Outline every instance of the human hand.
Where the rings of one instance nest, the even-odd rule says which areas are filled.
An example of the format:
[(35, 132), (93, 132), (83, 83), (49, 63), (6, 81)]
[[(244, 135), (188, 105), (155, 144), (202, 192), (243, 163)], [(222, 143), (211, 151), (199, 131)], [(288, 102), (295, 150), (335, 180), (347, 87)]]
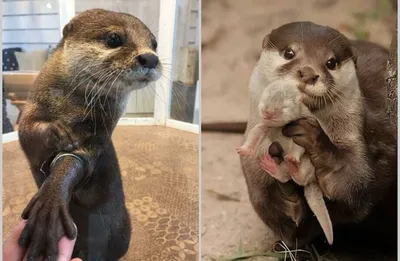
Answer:
[[(14, 229), (10, 236), (3, 246), (3, 259), (9, 261), (27, 261), (27, 249), (22, 248), (18, 243), (18, 240), (22, 231), (25, 227), (27, 223), (27, 220), (22, 220)], [(76, 238), (74, 240), (70, 240), (66, 237), (64, 235), (58, 243), (59, 252), (57, 261), (83, 261), (78, 258), (71, 260), (72, 252), (75, 244)]]

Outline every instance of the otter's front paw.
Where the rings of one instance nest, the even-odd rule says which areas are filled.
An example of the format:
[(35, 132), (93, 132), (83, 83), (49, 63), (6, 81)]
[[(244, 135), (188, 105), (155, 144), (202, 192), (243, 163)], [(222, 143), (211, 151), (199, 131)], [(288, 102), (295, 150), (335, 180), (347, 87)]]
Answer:
[(329, 139), (319, 124), (318, 121), (313, 118), (304, 118), (292, 122), (284, 127), (282, 130), (283, 135), (289, 138), (293, 138), (294, 142), (301, 147), (305, 148), (305, 149), (308, 154), (315, 155), (323, 153), (331, 153), (335, 147)]
[(59, 151), (65, 151), (69, 152), (78, 147), (78, 142), (77, 140), (67, 126), (66, 126), (59, 121), (55, 121), (57, 122), (47, 123), (42, 134), (45, 141), (45, 145), (50, 149), (56, 149)]
[(341, 190), (334, 186), (336, 180), (333, 174), (332, 173), (328, 173), (323, 175), (318, 176), (318, 184), (324, 196), (325, 197), (330, 200), (333, 198), (338, 197), (336, 196), (340, 193), (344, 194), (345, 193), (345, 189)]
[(38, 261), (43, 259), (40, 258), (45, 258), (45, 260), (58, 260), (58, 243), (64, 234), (71, 240), (77, 236), (77, 230), (69, 213), (68, 206), (68, 202), (70, 197), (69, 192), (65, 192), (61, 187), (55, 187), (48, 183), (45, 182), (41, 188), (31, 200), (21, 215), (23, 219), (27, 219), (27, 223), (19, 238), (19, 243), (21, 247), (28, 249), (27, 256), (27, 260)]

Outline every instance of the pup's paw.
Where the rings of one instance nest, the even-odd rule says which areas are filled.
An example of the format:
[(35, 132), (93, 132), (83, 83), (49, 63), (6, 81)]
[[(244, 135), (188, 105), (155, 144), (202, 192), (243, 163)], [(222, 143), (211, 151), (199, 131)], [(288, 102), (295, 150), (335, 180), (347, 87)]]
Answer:
[(242, 156), (253, 156), (255, 154), (254, 150), (249, 147), (250, 146), (244, 145), (238, 148), (237, 149), (237, 153)]
[(278, 166), (271, 156), (268, 154), (267, 154), (260, 158), (259, 164), (263, 170), (267, 172), (273, 177), (276, 179), (277, 179), (276, 177), (278, 173)]
[(287, 155), (283, 158), (287, 161), (288, 165), (288, 168), (290, 172), (290, 173), (295, 175), (299, 173), (299, 165), (300, 161), (296, 158), (290, 155)]

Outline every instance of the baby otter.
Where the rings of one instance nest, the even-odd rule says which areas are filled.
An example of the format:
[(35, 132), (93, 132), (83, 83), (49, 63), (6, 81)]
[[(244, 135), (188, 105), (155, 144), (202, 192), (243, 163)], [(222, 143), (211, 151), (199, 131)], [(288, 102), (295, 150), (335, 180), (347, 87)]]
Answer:
[[(243, 156), (260, 156), (260, 167), (274, 178), (280, 182), (285, 183), (292, 179), (295, 183), (304, 187), (304, 195), (310, 208), (315, 215), (321, 226), (325, 234), (329, 244), (333, 244), (333, 233), (332, 224), (322, 194), (315, 177), (315, 170), (310, 161), (309, 155), (304, 155), (305, 150), (294, 142), (293, 140), (282, 135), (282, 127), (287, 124), (303, 117), (311, 116), (309, 109), (301, 102), (301, 92), (296, 88), (292, 88), (298, 83), (287, 80), (282, 81), (276, 80), (264, 89), (258, 106), (260, 119), (258, 124), (249, 131), (244, 144), (238, 149), (238, 153)], [(262, 150), (269, 147), (274, 142), (279, 142), (283, 150), (284, 160), (280, 165), (276, 164), (267, 151)], [(302, 218), (302, 212), (297, 212), (293, 211), (290, 215), (291, 219), (298, 225)], [(263, 144), (261, 148), (256, 148), (259, 143)], [(257, 150), (258, 155), (254, 155), (254, 150)]]
[[(336, 30), (308, 22), (296, 22), (284, 25), (272, 31), (263, 41), (263, 51), (250, 79), (250, 114), (245, 137), (257, 123), (257, 107), (263, 90), (277, 80), (295, 81), (294, 87), (302, 92), (302, 102), (307, 106), (315, 120), (308, 118), (298, 120), (284, 127), (283, 134), (293, 139), (296, 144), (305, 148), (315, 169), (317, 180), (325, 196), (329, 199), (326, 203), (333, 225), (352, 224), (368, 219), (385, 200), (395, 187), (397, 147), (385, 114), (386, 92), (384, 85), (384, 72), (388, 53), (376, 45), (360, 41), (350, 41)], [(245, 157), (241, 161), (252, 204), (262, 220), (288, 243), (294, 244), (296, 237), (300, 247), (322, 232), (306, 205), (301, 189), (290, 184), (278, 184), (270, 176), (265, 174), (257, 159)], [(294, 208), (304, 214), (303, 219), (298, 228), (290, 216)]]
[(122, 182), (117, 158), (111, 138), (114, 129), (125, 108), (129, 93), (133, 90), (146, 87), (149, 82), (156, 81), (161, 75), (162, 66), (156, 53), (157, 43), (155, 36), (151, 32), (140, 20), (131, 15), (99, 9), (94, 9), (78, 14), (63, 28), (63, 36), (55, 51), (41, 71), (35, 82), (20, 122), (19, 133), (20, 144), (29, 162), (32, 173), (39, 190), (24, 210), (22, 217), (29, 220), (19, 239), (21, 245), (28, 248), (28, 260), (40, 260), (41, 256), (56, 261), (58, 254), (58, 241), (64, 234), (70, 238), (77, 238), (73, 256), (81, 255), (86, 260), (118, 260), (127, 252), (130, 240), (131, 230), (130, 220), (125, 204)]

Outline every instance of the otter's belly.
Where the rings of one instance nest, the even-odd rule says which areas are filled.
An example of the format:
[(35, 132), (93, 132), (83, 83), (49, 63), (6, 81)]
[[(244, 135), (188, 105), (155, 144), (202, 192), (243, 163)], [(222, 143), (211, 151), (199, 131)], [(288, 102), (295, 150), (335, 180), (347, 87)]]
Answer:
[(78, 228), (78, 236), (74, 250), (91, 254), (89, 260), (116, 260), (122, 257), (127, 251), (129, 246), (131, 231), (130, 219), (125, 204), (122, 182), (120, 175), (120, 171), (114, 149), (111, 146), (106, 149), (104, 154), (100, 156), (88, 184), (79, 191), (77, 191), (70, 203), (70, 212), (72, 217)]
[(74, 249), (74, 253), (83, 253), (90, 258), (87, 260), (116, 260), (122, 257), (127, 251), (129, 246), (131, 231), (130, 219), (125, 205), (117, 202), (109, 202), (96, 208), (90, 209), (83, 207), (71, 202), (70, 207), (70, 213), (78, 229), (78, 237)]

